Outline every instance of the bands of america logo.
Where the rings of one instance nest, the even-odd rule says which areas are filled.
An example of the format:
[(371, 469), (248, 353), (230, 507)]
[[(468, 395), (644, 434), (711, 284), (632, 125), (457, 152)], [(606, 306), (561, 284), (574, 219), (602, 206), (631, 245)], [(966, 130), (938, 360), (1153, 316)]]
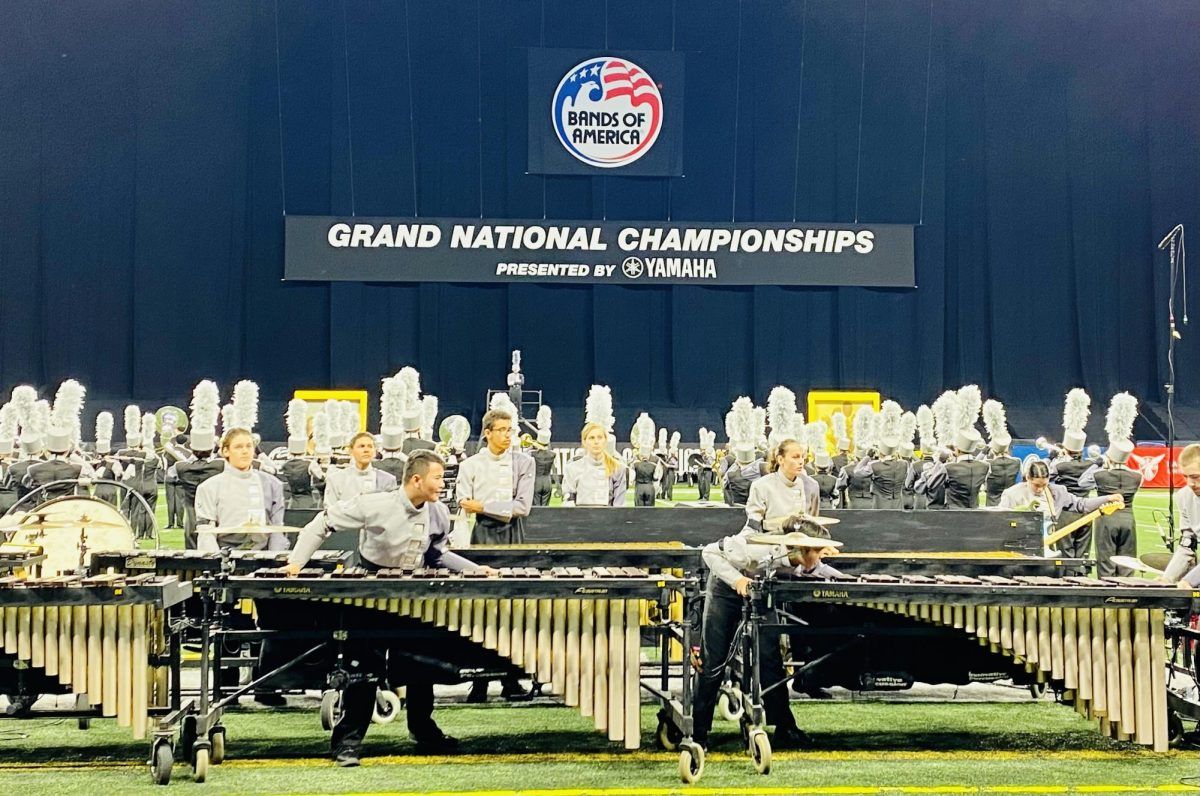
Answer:
[(629, 60), (605, 56), (586, 60), (575, 65), (560, 81), (552, 100), (552, 121), (559, 141), (570, 154), (582, 162), (601, 168), (615, 168), (635, 162), (651, 149), (661, 130), (663, 118), (662, 98), (657, 85), (643, 69)]

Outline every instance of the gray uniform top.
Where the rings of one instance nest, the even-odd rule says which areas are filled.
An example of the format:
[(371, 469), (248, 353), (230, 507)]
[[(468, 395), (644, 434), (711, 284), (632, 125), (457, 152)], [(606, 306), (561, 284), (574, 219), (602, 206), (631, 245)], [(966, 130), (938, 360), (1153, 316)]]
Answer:
[(812, 570), (802, 570), (791, 565), (789, 558), (788, 548), (782, 545), (752, 544), (746, 541), (751, 530), (747, 528), (741, 532), (708, 545), (703, 549), (702, 556), (706, 566), (712, 574), (731, 588), (735, 588), (738, 580), (743, 577), (755, 577), (777, 571), (786, 574), (822, 577), (833, 577), (841, 574), (833, 567), (823, 564)]
[(1040, 496), (1034, 495), (1028, 482), (1024, 481), (1005, 490), (1001, 495), (999, 507), (1009, 509), (1029, 509), (1041, 511), (1046, 519), (1052, 522), (1056, 520), (1063, 510), (1084, 514), (1091, 512), (1108, 502), (1106, 495), (1092, 498), (1081, 498), (1072, 494), (1062, 484), (1048, 483)]
[(474, 569), (477, 565), (447, 549), (451, 525), (448, 508), (441, 502), (427, 502), (416, 508), (402, 488), (386, 492), (365, 494), (336, 504), (317, 514), (303, 529), (287, 563), (303, 566), (332, 531), (360, 531), (359, 552), (363, 559), (382, 568), (415, 569), (422, 566), (460, 571)]
[(323, 506), (328, 507), (340, 501), (349, 499), (361, 494), (386, 491), (395, 488), (397, 484), (396, 477), (370, 465), (362, 471), (353, 463), (344, 468), (332, 469), (327, 473)]
[(528, 516), (532, 506), (536, 464), (532, 456), (509, 449), (497, 457), (485, 445), (478, 452), (461, 463), (455, 484), (455, 494), (460, 505), (463, 500), (477, 500), (483, 503), (483, 513), (499, 521), (508, 522), (514, 518)]
[(820, 507), (820, 489), (816, 481), (805, 473), (800, 473), (794, 481), (788, 482), (781, 472), (777, 471), (763, 476), (752, 483), (746, 506), (747, 521), (743, 531), (761, 532), (763, 520), (786, 517), (801, 513), (818, 515)]
[[(222, 472), (207, 479), (197, 487), (195, 504), (197, 529), (241, 525), (249, 521), (263, 525), (282, 525), (284, 507), (282, 483), (274, 476), (252, 468), (242, 472), (228, 465)], [(249, 533), (211, 534), (201, 533), (198, 538), (197, 549), (215, 551), (221, 548), (241, 548), (278, 551), (289, 549), (289, 540), (281, 533)]]
[(606, 472), (603, 458), (598, 461), (585, 454), (568, 462), (564, 469), (562, 488), (564, 500), (579, 506), (623, 506), (627, 487), (627, 470), (623, 464), (618, 464), (611, 475)]

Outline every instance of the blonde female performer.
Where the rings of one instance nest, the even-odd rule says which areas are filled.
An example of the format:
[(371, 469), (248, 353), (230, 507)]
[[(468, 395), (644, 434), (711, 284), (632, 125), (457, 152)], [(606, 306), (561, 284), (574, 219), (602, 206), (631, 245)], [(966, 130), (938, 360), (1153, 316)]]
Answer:
[(580, 437), (585, 452), (565, 465), (562, 487), (565, 506), (623, 506), (627, 486), (627, 474), (625, 465), (606, 450), (608, 434), (604, 427), (596, 423), (586, 423)]

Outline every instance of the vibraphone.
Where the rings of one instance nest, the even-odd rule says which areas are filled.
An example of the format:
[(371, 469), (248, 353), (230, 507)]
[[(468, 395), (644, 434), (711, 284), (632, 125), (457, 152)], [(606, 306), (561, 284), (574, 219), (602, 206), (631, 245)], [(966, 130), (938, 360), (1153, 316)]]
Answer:
[[(743, 682), (751, 683), (747, 714), (750, 725), (761, 724), (761, 692), (777, 684), (761, 684), (751, 653), (760, 634), (789, 635), (794, 645), (808, 647), (810, 661), (844, 650), (850, 639), (898, 638), (923, 627), (959, 634), (1039, 681), (1051, 683), (1087, 719), (1098, 719), (1102, 734), (1165, 751), (1168, 744), (1164, 623), (1167, 610), (1188, 609), (1199, 594), (1132, 578), (1092, 578), (921, 576), (872, 575), (829, 581), (776, 578), (757, 582), (746, 610), (747, 621), (743, 650)], [(766, 607), (781, 608), (778, 622), (767, 623), (758, 599), (762, 596)], [(814, 604), (832, 605), (823, 621), (808, 621)], [(829, 613), (843, 621), (829, 622)]]
[[(356, 637), (391, 641), (445, 639), (455, 636), (541, 681), (546, 692), (561, 696), (565, 703), (592, 718), (595, 728), (629, 749), (639, 748), (641, 688), (675, 707), (675, 723), (690, 732), (690, 711), (685, 719), (682, 704), (690, 704), (690, 676), (684, 666), (685, 694), (681, 702), (642, 680), (641, 647), (645, 605), (663, 622), (672, 597), (695, 584), (692, 580), (619, 568), (500, 569), (498, 576), (431, 570), (370, 572), (354, 568), (331, 573), (311, 568), (290, 579), (281, 570), (263, 569), (249, 576), (222, 576), (198, 581), (198, 587), (227, 608), (250, 598), (257, 605), (260, 634), (269, 639), (308, 638), (338, 645)], [(287, 621), (311, 612), (296, 612), (295, 601), (317, 602), (336, 612), (333, 626), (300, 630)], [(202, 699), (201, 721), (215, 726), (230, 698), (214, 692), (212, 704)], [(501, 671), (487, 665), (460, 670), (460, 676), (496, 677)], [(212, 630), (214, 642), (225, 632), (217, 625)], [(441, 645), (421, 644), (424, 655)], [(219, 668), (219, 662), (211, 662), (205, 669)]]
[(43, 694), (75, 694), (89, 710), (30, 714), (39, 716), (58, 715), (115, 717), (119, 726), (130, 727), (135, 738), (145, 738), (151, 724), (150, 717), (179, 709), (178, 679), (179, 657), (170, 623), (170, 611), (192, 593), (192, 586), (175, 578), (150, 575), (131, 577), (116, 574), (85, 578), (66, 576), (41, 579), (0, 578), (0, 629), (6, 666), (0, 672), (0, 690), (7, 694), (33, 699)]
[[(160, 550), (109, 551), (93, 553), (90, 571), (97, 574), (114, 572), (132, 574), (154, 573), (163, 576), (176, 576), (182, 581), (190, 581), (202, 576), (217, 573), (226, 569), (234, 574), (248, 574), (265, 567), (280, 567), (286, 563), (288, 551), (267, 551), (231, 550), (227, 558), (218, 552), (191, 550)], [(308, 566), (324, 570), (332, 570), (347, 563), (351, 555), (348, 551), (332, 550), (320, 550), (315, 552)]]

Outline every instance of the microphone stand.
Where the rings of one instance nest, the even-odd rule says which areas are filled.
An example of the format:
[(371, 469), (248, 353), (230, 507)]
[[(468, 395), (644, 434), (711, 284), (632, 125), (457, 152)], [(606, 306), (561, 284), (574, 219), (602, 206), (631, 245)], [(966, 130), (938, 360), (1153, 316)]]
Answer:
[(1174, 415), (1175, 377), (1174, 354), (1176, 341), (1182, 338), (1175, 325), (1174, 302), (1178, 277), (1182, 273), (1184, 309), (1182, 319), (1183, 325), (1187, 326), (1188, 320), (1186, 305), (1186, 263), (1183, 239), (1183, 225), (1176, 225), (1159, 245), (1160, 249), (1169, 243), (1169, 290), (1168, 303), (1169, 331), (1167, 351), (1167, 381), (1165, 386), (1167, 401), (1167, 447), (1168, 477), (1168, 538), (1174, 543), (1175, 538), (1174, 495), (1174, 483), (1175, 461), (1173, 453), (1175, 442), (1175, 420)]

